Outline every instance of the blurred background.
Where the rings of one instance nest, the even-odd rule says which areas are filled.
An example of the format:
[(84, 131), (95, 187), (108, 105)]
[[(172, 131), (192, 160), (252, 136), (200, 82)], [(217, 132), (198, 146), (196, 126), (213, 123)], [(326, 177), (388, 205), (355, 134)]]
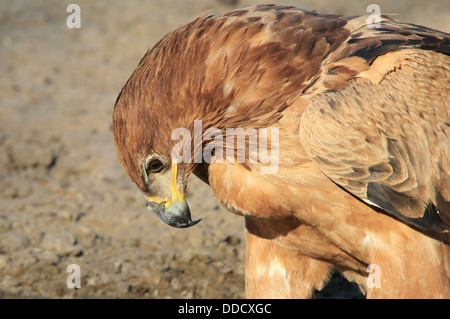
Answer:
[[(244, 298), (244, 261), (245, 239), (243, 219), (224, 210), (215, 200), (211, 191), (196, 178), (190, 179), (188, 200), (194, 218), (205, 218), (200, 224), (188, 229), (174, 229), (162, 224), (147, 210), (143, 196), (125, 174), (116, 157), (111, 130), (111, 116), (116, 97), (144, 53), (169, 31), (205, 12), (222, 13), (240, 7), (263, 2), (246, 0), (130, 0), (126, 1), (38, 0), (31, 1), (1, 0), (0, 6), (0, 298)], [(392, 14), (397, 19), (450, 32), (450, 4), (449, 0), (417, 1), (368, 1), (320, 0), (286, 1), (273, 2), (321, 12), (351, 15), (363, 15), (369, 3), (379, 4), (382, 14)], [(352, 285), (337, 276), (332, 284), (316, 298), (361, 298)], [(66, 26), (67, 6), (74, 2), (81, 7), (81, 28), (70, 29)], [(79, 264), (81, 272), (81, 289), (69, 289), (66, 284), (69, 264)]]

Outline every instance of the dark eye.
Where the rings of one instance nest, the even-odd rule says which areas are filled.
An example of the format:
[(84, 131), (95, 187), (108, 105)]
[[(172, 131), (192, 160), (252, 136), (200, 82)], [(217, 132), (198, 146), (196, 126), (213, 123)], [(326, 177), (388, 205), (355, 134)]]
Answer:
[(147, 172), (150, 173), (157, 173), (161, 171), (164, 167), (164, 165), (160, 160), (156, 159), (153, 159), (148, 163), (147, 168)]

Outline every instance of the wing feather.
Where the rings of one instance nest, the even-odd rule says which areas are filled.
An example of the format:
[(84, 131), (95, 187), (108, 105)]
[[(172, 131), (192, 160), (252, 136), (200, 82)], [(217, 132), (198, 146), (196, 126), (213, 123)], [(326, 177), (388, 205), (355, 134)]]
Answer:
[(448, 231), (450, 226), (449, 187), (450, 132), (449, 128), (450, 102), (450, 65), (449, 34), (414, 25), (404, 24), (385, 19), (380, 29), (372, 30), (353, 21), (353, 25), (358, 25), (347, 41), (324, 62), (322, 75), (309, 90), (311, 105), (303, 112), (300, 128), (300, 138), (306, 150), (325, 175), (338, 185), (367, 203), (373, 205), (413, 226), (432, 231)]

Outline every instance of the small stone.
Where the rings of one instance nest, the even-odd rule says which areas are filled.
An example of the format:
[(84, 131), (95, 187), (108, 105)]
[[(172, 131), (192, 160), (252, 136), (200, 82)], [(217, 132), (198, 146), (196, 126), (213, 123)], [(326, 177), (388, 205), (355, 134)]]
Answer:
[(58, 233), (52, 232), (46, 232), (41, 242), (41, 248), (49, 250), (56, 252), (55, 253), (64, 255), (80, 251), (76, 248), (77, 240), (75, 236), (69, 232), (62, 232)]
[(27, 236), (18, 231), (12, 230), (7, 232), (0, 234), (0, 251), (7, 252), (13, 252), (29, 247), (29, 240)]

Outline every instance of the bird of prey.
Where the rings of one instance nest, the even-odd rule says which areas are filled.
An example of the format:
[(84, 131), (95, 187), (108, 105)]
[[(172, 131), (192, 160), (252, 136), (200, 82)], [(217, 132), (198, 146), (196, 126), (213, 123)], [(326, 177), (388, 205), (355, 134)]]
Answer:
[(427, 27), (394, 21), (382, 15), (376, 25), (365, 16), (344, 16), (301, 10), (290, 6), (258, 5), (240, 9), (221, 15), (203, 15), (169, 33), (146, 53), (118, 96), (113, 113), (113, 129), (116, 151), (123, 167), (148, 200), (148, 205), (164, 223), (177, 227), (191, 227), (200, 221), (192, 219), (185, 197), (187, 178), (192, 172), (211, 187), (217, 200), (230, 211), (244, 217), (246, 229), (246, 295), (250, 298), (309, 298), (328, 281), (334, 269), (338, 269), (346, 279), (356, 282), (367, 298), (450, 298), (450, 97), (450, 35)]

